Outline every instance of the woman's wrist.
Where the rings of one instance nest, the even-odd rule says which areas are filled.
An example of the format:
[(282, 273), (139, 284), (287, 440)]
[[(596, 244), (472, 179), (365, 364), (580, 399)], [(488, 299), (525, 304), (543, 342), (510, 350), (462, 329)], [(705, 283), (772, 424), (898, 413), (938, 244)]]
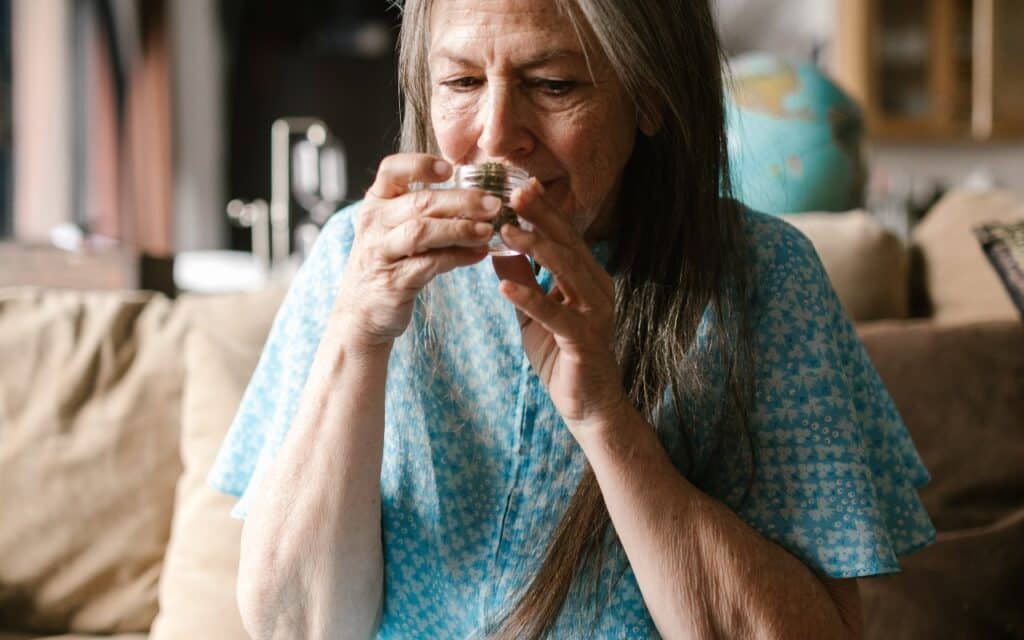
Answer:
[(341, 332), (337, 338), (337, 343), (344, 357), (361, 362), (387, 362), (393, 347), (394, 341), (390, 340), (383, 342), (368, 340), (352, 332)]
[(332, 317), (331, 323), (326, 334), (345, 357), (360, 361), (377, 361), (382, 359), (386, 361), (389, 357), (394, 344), (394, 338), (383, 338), (371, 335), (364, 331), (349, 317), (335, 313)]
[(621, 439), (624, 432), (631, 430), (635, 425), (637, 420), (643, 421), (642, 417), (624, 393), (617, 401), (609, 403), (584, 421), (568, 425), (581, 446), (585, 448), (589, 445)]
[[(366, 329), (368, 323), (353, 309), (347, 305), (342, 305), (336, 302), (330, 314), (326, 335), (332, 337), (334, 343), (349, 357), (357, 359), (372, 359), (387, 358), (390, 354), (395, 338), (391, 336), (384, 336), (376, 334)], [(339, 301), (346, 296), (339, 295)]]

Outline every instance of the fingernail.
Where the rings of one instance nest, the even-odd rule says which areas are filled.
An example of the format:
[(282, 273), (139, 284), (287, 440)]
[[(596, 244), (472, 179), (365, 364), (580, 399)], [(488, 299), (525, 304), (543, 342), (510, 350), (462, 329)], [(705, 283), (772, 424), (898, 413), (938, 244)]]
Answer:
[(450, 165), (446, 162), (442, 160), (439, 160), (434, 163), (434, 168), (435, 174), (439, 177), (444, 177), (448, 174)]
[(531, 180), (535, 188), (538, 193), (544, 193), (545, 189), (542, 183), (536, 178), (532, 176)]
[(476, 223), (473, 228), (474, 233), (479, 236), (484, 237), (491, 235), (493, 232), (493, 225), (489, 223)]
[(500, 208), (502, 203), (501, 199), (493, 195), (485, 195), (482, 200), (482, 204), (485, 210), (492, 212), (497, 212)]

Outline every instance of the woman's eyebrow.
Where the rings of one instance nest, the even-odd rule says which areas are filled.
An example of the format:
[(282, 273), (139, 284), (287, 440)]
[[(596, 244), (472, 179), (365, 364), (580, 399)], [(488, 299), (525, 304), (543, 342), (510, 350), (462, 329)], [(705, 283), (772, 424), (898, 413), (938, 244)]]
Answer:
[[(539, 52), (513, 65), (519, 69), (529, 69), (541, 66), (555, 61), (574, 58), (585, 59), (581, 52), (570, 49), (555, 49)], [(431, 59), (444, 59), (462, 66), (478, 66), (478, 63), (446, 49), (442, 49), (430, 55)]]
[(554, 61), (575, 58), (583, 58), (582, 54), (577, 51), (566, 49), (558, 49), (539, 53), (525, 60), (517, 66), (521, 68), (531, 68), (541, 66)]

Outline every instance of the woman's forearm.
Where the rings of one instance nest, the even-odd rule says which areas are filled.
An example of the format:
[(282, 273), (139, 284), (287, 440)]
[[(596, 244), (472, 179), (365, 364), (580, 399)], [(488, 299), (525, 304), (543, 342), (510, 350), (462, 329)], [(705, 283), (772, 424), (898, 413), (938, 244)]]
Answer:
[(675, 469), (654, 432), (635, 412), (617, 429), (605, 430), (613, 435), (579, 438), (599, 484), (610, 515), (650, 613), (663, 638), (769, 638), (852, 637), (858, 635), (856, 618), (848, 622), (832, 598), (829, 588), (806, 566), (779, 546), (758, 534), (723, 504), (700, 492)]
[(238, 592), (239, 604), (247, 630), (257, 640), (272, 639), (369, 638), (379, 623), (383, 581), (380, 488), (384, 427), (384, 398), (389, 348), (355, 351), (329, 330), (319, 347), (294, 420), (274, 463), (270, 466), (243, 527)]

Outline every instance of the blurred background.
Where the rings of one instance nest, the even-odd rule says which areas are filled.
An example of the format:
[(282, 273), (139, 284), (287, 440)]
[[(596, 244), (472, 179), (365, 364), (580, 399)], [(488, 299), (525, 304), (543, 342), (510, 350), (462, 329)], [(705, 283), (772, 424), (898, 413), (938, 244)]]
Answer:
[[(175, 256), (196, 257), (213, 250), (267, 251), (268, 233), (254, 227), (267, 226), (273, 194), (290, 209), (288, 247), (278, 246), (277, 254), (299, 251), (302, 223), (311, 219), (310, 209), (338, 208), (347, 198), (364, 191), (380, 158), (394, 149), (398, 128), (395, 46), (398, 13), (381, 0), (144, 0), (0, 0), (0, 134), (0, 235), (19, 244), (19, 267), (3, 263), (4, 280), (29, 279), (43, 258), (39, 244), (101, 252), (124, 249), (115, 266), (96, 270), (94, 285), (141, 280), (154, 289), (169, 290)], [(225, 254), (206, 254), (205, 267), (221, 264), (228, 282), (211, 282), (212, 287), (248, 286), (265, 255), (248, 266)], [(272, 192), (272, 124), (293, 117), (280, 150), (286, 165), (276, 194)], [(78, 284), (82, 274), (67, 276), (69, 284)]]
[[(290, 274), (328, 215), (366, 190), (380, 157), (395, 150), (398, 127), (395, 42), (401, 14), (381, 0), (0, 0), (0, 275), (2, 282), (76, 286), (144, 286), (165, 291), (252, 289), (276, 271)], [(741, 194), (752, 206), (775, 213), (868, 206), (904, 237), (921, 213), (950, 187), (961, 184), (1000, 185), (1024, 194), (1024, 67), (1024, 5), (1010, 0), (777, 0), (717, 0), (716, 9), (725, 44), (733, 60), (733, 143)], [(781, 139), (802, 141), (776, 164), (764, 155)], [(815, 180), (843, 193), (840, 198), (792, 196), (814, 192)], [(91, 256), (60, 273), (70, 251)], [(815, 128), (830, 132), (824, 143)]]

